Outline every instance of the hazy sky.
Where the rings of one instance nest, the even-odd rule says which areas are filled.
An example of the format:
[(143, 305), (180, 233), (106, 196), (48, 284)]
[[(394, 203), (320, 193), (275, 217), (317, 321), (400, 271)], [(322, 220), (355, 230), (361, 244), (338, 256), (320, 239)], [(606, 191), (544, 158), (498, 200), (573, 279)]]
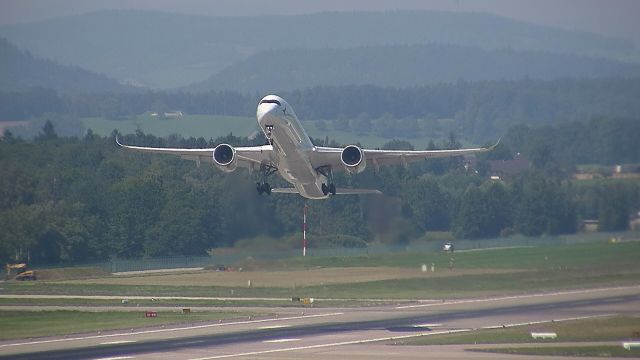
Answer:
[(0, 24), (36, 21), (52, 17), (76, 14), (105, 9), (142, 9), (221, 16), (232, 15), (252, 15), (299, 14), (326, 11), (346, 11), (414, 9), (457, 11), (473, 11), (486, 12), (535, 23), (629, 38), (640, 44), (640, 0), (434, 0), (430, 1), (408, 0), (324, 0), (320, 1), (300, 0), (113, 0), (0, 0)]

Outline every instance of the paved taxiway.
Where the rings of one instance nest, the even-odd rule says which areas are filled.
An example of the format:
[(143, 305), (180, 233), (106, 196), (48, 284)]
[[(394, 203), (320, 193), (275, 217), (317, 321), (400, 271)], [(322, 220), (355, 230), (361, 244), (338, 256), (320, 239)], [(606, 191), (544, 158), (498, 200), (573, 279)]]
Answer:
[(377, 341), (434, 334), (447, 331), (462, 332), (479, 328), (508, 326), (534, 322), (543, 330), (546, 322), (586, 317), (613, 315), (637, 315), (640, 311), (640, 286), (572, 291), (549, 294), (535, 294), (487, 299), (476, 299), (366, 308), (305, 309), (305, 314), (285, 314), (281, 316), (168, 328), (161, 328), (102, 334), (94, 334), (65, 338), (52, 338), (5, 342), (0, 343), (0, 358), (29, 359), (117, 358), (124, 359), (200, 359), (243, 358), (258, 359), (309, 358), (314, 359), (337, 358), (424, 358), (433, 355), (437, 358), (496, 358), (495, 353), (488, 357), (484, 354), (461, 353), (461, 347), (436, 347), (437, 351), (433, 352), (424, 347), (382, 345)]

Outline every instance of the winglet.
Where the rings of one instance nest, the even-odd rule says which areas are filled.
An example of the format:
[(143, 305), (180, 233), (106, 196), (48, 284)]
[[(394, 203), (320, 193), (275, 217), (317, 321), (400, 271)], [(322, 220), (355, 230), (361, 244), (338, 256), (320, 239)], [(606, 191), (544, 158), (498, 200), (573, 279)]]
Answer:
[(120, 142), (118, 136), (119, 135), (116, 135), (115, 140), (117, 145), (121, 146), (119, 147), (123, 147), (125, 146), (121, 143)]
[(495, 144), (488, 147), (487, 150), (488, 151), (494, 150), (499, 144), (502, 138), (501, 136)]

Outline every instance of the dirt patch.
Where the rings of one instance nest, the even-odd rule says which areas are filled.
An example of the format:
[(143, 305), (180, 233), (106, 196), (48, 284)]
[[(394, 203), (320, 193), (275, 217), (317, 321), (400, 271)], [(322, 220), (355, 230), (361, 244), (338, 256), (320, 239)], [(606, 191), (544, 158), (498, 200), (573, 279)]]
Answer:
[(38, 280), (52, 280), (54, 281), (59, 280), (82, 279), (110, 276), (110, 273), (101, 268), (95, 267), (75, 267), (71, 268), (65, 268), (41, 269), (36, 269), (36, 275)]
[(414, 269), (387, 267), (350, 267), (348, 268), (328, 268), (286, 271), (246, 271), (240, 272), (218, 271), (204, 271), (185, 274), (171, 274), (104, 278), (81, 280), (64, 281), (65, 283), (86, 284), (142, 285), (153, 285), (220, 286), (247, 287), (250, 280), (253, 287), (287, 287), (366, 282), (382, 280), (416, 278), (423, 278), (444, 277), (466, 275), (510, 273), (515, 270), (501, 269), (465, 269), (451, 271), (447, 270), (422, 272), (419, 268)]

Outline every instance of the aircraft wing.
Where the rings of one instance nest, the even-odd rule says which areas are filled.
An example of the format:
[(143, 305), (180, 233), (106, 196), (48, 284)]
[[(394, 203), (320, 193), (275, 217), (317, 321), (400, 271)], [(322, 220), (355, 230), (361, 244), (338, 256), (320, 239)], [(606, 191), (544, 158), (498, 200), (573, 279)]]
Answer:
[[(177, 155), (185, 159), (196, 161), (198, 165), (202, 162), (213, 163), (213, 153), (215, 148), (192, 149), (190, 148), (167, 148), (145, 147), (128, 145), (122, 144), (117, 137), (115, 142), (121, 147), (137, 151), (152, 153)], [(270, 162), (269, 156), (273, 150), (272, 145), (265, 145), (263, 146), (241, 147), (234, 147), (238, 160), (238, 166), (251, 168), (255, 165), (259, 165), (265, 162)]]
[[(439, 158), (460, 156), (481, 153), (493, 150), (498, 145), (499, 141), (495, 145), (483, 148), (471, 148), (465, 149), (443, 150), (381, 150), (361, 149), (365, 157), (367, 164), (373, 164), (376, 168), (386, 165), (406, 165), (411, 162), (433, 158)], [(344, 168), (340, 158), (343, 148), (320, 147), (316, 147), (316, 151), (310, 155), (311, 162), (315, 168), (323, 166), (331, 166), (334, 171)]]

